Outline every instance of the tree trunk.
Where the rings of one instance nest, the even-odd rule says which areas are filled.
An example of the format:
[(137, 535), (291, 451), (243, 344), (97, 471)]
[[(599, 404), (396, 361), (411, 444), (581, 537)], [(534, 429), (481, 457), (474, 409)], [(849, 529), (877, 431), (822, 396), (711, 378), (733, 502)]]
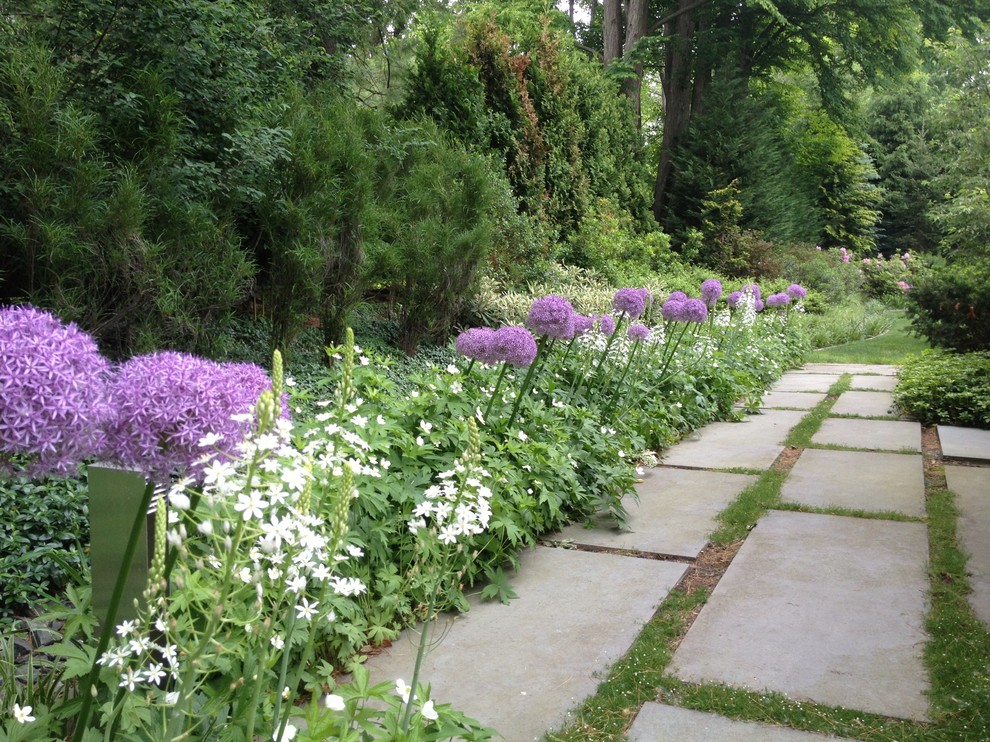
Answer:
[[(627, 10), (626, 34), (623, 51), (625, 56), (629, 57), (639, 40), (646, 34), (649, 0), (629, 0)], [(623, 88), (633, 107), (635, 113), (637, 129), (641, 129), (641, 89), (643, 70), (643, 66), (641, 62), (634, 63), (635, 76), (627, 79), (624, 83)]]
[(603, 60), (606, 68), (615, 59), (619, 58), (622, 53), (622, 0), (604, 0), (603, 49)]
[(662, 82), (665, 104), (663, 119), (663, 137), (654, 193), (653, 211), (658, 222), (663, 225), (674, 175), (673, 155), (683, 140), (689, 126), (694, 88), (693, 74), (694, 16), (692, 5), (696, 5), (695, 0), (679, 0), (678, 13), (671, 23), (665, 24), (664, 33), (670, 38), (666, 50)]

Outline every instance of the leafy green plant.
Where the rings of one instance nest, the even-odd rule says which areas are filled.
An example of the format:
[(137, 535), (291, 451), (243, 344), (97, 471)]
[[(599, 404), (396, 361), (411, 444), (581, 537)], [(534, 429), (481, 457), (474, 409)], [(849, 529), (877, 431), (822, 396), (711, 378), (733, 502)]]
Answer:
[(909, 301), (907, 309), (915, 331), (926, 338), (934, 345), (962, 352), (990, 349), (990, 260), (973, 260), (954, 263), (933, 269), (908, 292)]
[(990, 428), (990, 352), (955, 353), (929, 350), (918, 356), (909, 357), (901, 369), (899, 382), (894, 393), (895, 403), (925, 425), (940, 424)]

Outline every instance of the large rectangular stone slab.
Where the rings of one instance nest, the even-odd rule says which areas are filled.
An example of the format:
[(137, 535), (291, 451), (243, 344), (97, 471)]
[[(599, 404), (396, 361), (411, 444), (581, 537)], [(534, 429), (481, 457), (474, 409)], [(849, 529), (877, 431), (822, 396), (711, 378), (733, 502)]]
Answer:
[(921, 452), (921, 426), (918, 422), (835, 418), (830, 418), (825, 420), (820, 428), (811, 438), (812, 444), (827, 445), (835, 445), (872, 450)]
[(937, 426), (943, 457), (948, 459), (967, 460), (981, 462), (990, 462), (990, 431), (981, 429), (942, 425)]
[(791, 512), (771, 511), (757, 523), (674, 655), (669, 671), (689, 682), (717, 682), (758, 691), (772, 690), (796, 699), (916, 720), (927, 719), (929, 683), (922, 658), (926, 637), (924, 629), (927, 606), (927, 533), (924, 524)]
[(899, 380), (896, 376), (882, 375), (854, 375), (851, 380), (851, 389), (856, 390), (866, 390), (891, 391), (895, 389)]
[(737, 468), (768, 469), (783, 449), (782, 442), (790, 431), (804, 416), (804, 411), (780, 410), (771, 410), (759, 415), (749, 416), (742, 422), (720, 422), (704, 426), (693, 434), (691, 439), (680, 442), (663, 453), (663, 461), (666, 465), (716, 469)]
[(898, 372), (898, 366), (879, 364), (849, 364), (827, 363), (807, 363), (800, 370), (804, 372), (836, 374), (842, 374), (847, 373), (857, 375), (879, 375), (896, 376)]
[(770, 391), (764, 397), (760, 406), (764, 408), (783, 408), (809, 410), (815, 407), (826, 398), (826, 394), (821, 392), (794, 392)]
[[(570, 712), (597, 689), (602, 673), (625, 653), (658, 606), (684, 573), (685, 564), (572, 550), (537, 547), (521, 554), (521, 569), (512, 576), (512, 585), (519, 597), (508, 604), (472, 602), (471, 611), (455, 618), (443, 617), (435, 623), (435, 637), (443, 640), (424, 658), (420, 681), (432, 685), (432, 697), (438, 703), (447, 703), (499, 731), (507, 741), (539, 740), (547, 730), (558, 728), (570, 720)], [(408, 630), (390, 647), (367, 661), (373, 683), (400, 678), (411, 681), (419, 635)]]
[(893, 395), (889, 392), (877, 391), (847, 391), (842, 393), (829, 412), (840, 415), (853, 415), (863, 417), (880, 417), (897, 418), (899, 414), (894, 407)]
[(968, 597), (975, 614), (990, 627), (990, 468), (946, 465), (945, 472), (948, 487), (956, 496), (956, 505), (959, 511), (958, 532), (962, 547), (969, 557), (967, 567), (972, 591)]
[(923, 461), (921, 455), (831, 450), (810, 448), (804, 450), (788, 475), (780, 493), (784, 501), (825, 508), (832, 506), (869, 511), (890, 511), (921, 517), (926, 515)]
[(636, 487), (640, 503), (627, 502), (630, 531), (620, 531), (606, 514), (595, 519), (591, 529), (577, 523), (563, 530), (559, 536), (579, 544), (695, 558), (707, 543), (709, 534), (716, 528), (716, 516), (748, 486), (756, 481), (756, 476), (720, 472), (667, 468), (655, 468), (647, 471), (643, 482)]
[(761, 723), (733, 720), (715, 714), (656, 703), (645, 703), (628, 731), (627, 740), (631, 742), (657, 742), (663, 740), (674, 742), (719, 742), (723, 741), (740, 742), (823, 742), (840, 738)]
[(827, 374), (787, 372), (771, 387), (771, 391), (804, 392), (827, 392), (831, 386), (839, 380), (840, 374)]

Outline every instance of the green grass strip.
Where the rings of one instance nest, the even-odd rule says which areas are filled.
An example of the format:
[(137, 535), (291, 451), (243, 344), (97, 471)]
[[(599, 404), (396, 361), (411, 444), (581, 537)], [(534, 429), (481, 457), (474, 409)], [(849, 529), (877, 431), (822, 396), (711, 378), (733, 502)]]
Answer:
[(786, 473), (773, 470), (764, 471), (757, 481), (746, 488), (719, 514), (718, 519), (721, 525), (711, 534), (710, 541), (716, 545), (727, 545), (745, 538), (748, 532), (753, 528), (760, 517), (766, 513), (769, 508), (774, 507), (779, 503), (781, 486), (786, 478)]
[(811, 437), (817, 432), (826, 418), (839, 395), (850, 388), (852, 379), (851, 374), (843, 374), (828, 390), (828, 396), (806, 414), (799, 423), (792, 428), (784, 442), (788, 446), (804, 448), (809, 446)]
[(773, 506), (777, 510), (860, 518), (865, 519), (890, 520), (904, 522), (925, 522), (925, 518), (888, 510), (880, 511), (871, 511), (833, 506), (822, 507), (806, 505), (798, 503), (782, 502)]

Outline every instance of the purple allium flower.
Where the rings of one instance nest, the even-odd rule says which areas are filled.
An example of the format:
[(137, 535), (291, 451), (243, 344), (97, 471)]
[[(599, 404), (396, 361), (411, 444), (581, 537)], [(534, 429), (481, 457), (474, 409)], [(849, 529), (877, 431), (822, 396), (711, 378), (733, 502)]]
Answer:
[(791, 284), (786, 290), (786, 294), (793, 299), (796, 300), (804, 299), (807, 295), (807, 290), (799, 284)]
[(575, 337), (583, 335), (591, 331), (594, 327), (595, 319), (593, 316), (587, 316), (576, 314), (574, 317), (574, 335)]
[(668, 321), (679, 321), (681, 311), (681, 307), (686, 300), (686, 295), (683, 300), (672, 296), (661, 306), (661, 314), (664, 319)]
[(636, 323), (630, 325), (627, 331), (627, 338), (634, 342), (641, 342), (646, 340), (650, 334), (650, 329), (646, 326), (640, 323)]
[(177, 471), (188, 471), (195, 476), (196, 461), (209, 451), (198, 442), (211, 433), (220, 437), (215, 446), (221, 452), (232, 452), (245, 435), (244, 423), (233, 420), (232, 415), (250, 414), (262, 391), (271, 388), (271, 382), (260, 366), (244, 363), (218, 363), (186, 354), (167, 351), (132, 358), (119, 367), (112, 383), (115, 415), (108, 429), (108, 454), (115, 462), (141, 470), (155, 480), (164, 481)]
[(764, 309), (764, 304), (763, 300), (759, 298), (754, 298), (754, 308), (756, 312), (762, 312)]
[(612, 306), (615, 311), (621, 313), (625, 313), (631, 319), (635, 319), (641, 315), (645, 308), (645, 297), (641, 289), (629, 288), (620, 288), (615, 294), (612, 301)]
[(673, 291), (668, 297), (668, 301), (672, 300), (685, 301), (688, 297), (685, 292), (679, 291)]
[(3, 454), (27, 454), (32, 458), (26, 474), (40, 476), (48, 473), (71, 474), (82, 459), (97, 454), (103, 445), (103, 426), (110, 413), (108, 381), (111, 365), (101, 356), (93, 339), (72, 323), (65, 325), (54, 315), (30, 306), (0, 307), (0, 467), (3, 461)]
[(503, 326), (496, 331), (493, 342), (493, 355), (496, 361), (503, 361), (513, 366), (520, 367), (529, 367), (533, 362), (537, 354), (537, 345), (533, 336), (526, 328), (517, 326)]
[(526, 321), (526, 325), (537, 334), (560, 339), (568, 339), (574, 336), (574, 309), (568, 300), (562, 297), (554, 295), (549, 295), (536, 300), (533, 303)]
[(777, 293), (769, 296), (766, 300), (766, 305), (774, 307), (780, 307), (789, 304), (791, 300), (787, 293)]
[(496, 330), (485, 327), (480, 327), (469, 329), (459, 334), (455, 342), (455, 347), (458, 353), (468, 358), (485, 363), (496, 363), (493, 354), (493, 344)]
[(756, 300), (761, 299), (761, 291), (759, 285), (755, 283), (751, 284), (744, 285), (742, 291), (750, 290)]
[(647, 308), (653, 304), (654, 300), (654, 296), (652, 291), (647, 288), (638, 289), (644, 300), (644, 307)]
[(727, 302), (731, 308), (736, 308), (739, 302), (742, 297), (743, 293), (742, 291), (732, 291), (727, 297)]
[(614, 318), (608, 314), (602, 314), (599, 318), (599, 332), (606, 336), (610, 336), (615, 332), (616, 327)]
[(685, 322), (704, 322), (708, 316), (708, 308), (702, 300), (694, 298), (689, 298), (681, 303), (679, 313), (677, 320)]
[(706, 279), (701, 286), (701, 300), (705, 303), (708, 308), (714, 307), (719, 298), (722, 296), (723, 290), (721, 282), (716, 279)]

